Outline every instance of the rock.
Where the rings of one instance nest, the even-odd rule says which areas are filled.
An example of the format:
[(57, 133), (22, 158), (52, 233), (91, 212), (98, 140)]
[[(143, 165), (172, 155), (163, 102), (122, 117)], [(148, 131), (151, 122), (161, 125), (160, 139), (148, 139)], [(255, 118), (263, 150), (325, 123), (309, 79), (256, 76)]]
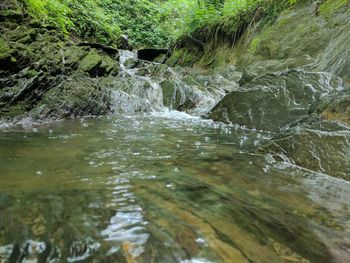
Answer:
[(119, 43), (117, 45), (119, 49), (126, 50), (131, 50), (129, 51), (133, 50), (133, 48), (131, 44), (129, 43), (128, 36), (126, 35), (122, 35), (119, 40)]
[(238, 71), (237, 70), (236, 66), (232, 65), (226, 65), (222, 67), (219, 67), (214, 71), (215, 73), (220, 75), (224, 78), (228, 80), (233, 81), (238, 83), (241, 80), (242, 76), (242, 72)]
[(328, 45), (321, 56), (320, 61), (319, 59), (317, 70), (322, 71), (327, 71), (337, 75), (343, 78), (345, 82), (350, 85), (350, 35), (349, 31), (350, 23), (350, 18), (346, 21), (345, 19), (345, 24), (340, 32), (336, 36)]
[(243, 84), (247, 83), (255, 78), (265, 74), (268, 74), (299, 67), (305, 65), (310, 64), (315, 61), (309, 57), (306, 56), (298, 58), (291, 58), (279, 60), (267, 60), (254, 62), (244, 68), (243, 74), (240, 83)]
[(309, 113), (314, 116), (318, 116), (325, 120), (336, 121), (341, 122), (345, 124), (350, 125), (350, 90), (348, 89), (341, 90), (343, 91), (332, 93), (323, 97), (311, 106)]
[(0, 22), (12, 20), (19, 21), (23, 19), (24, 17), (24, 15), (22, 11), (21, 6), (18, 1), (14, 0), (2, 0), (0, 4)]
[(92, 42), (82, 42), (77, 44), (79, 45), (77, 46), (87, 46), (96, 49), (101, 50), (108, 54), (109, 55), (113, 56), (117, 56), (119, 52), (118, 49), (114, 48), (113, 47), (104, 45), (104, 44)]
[(116, 66), (117, 65), (116, 61), (111, 58), (107, 55), (102, 53), (95, 49), (91, 49), (91, 50), (87, 55), (80, 63), (79, 68), (80, 70), (88, 73), (92, 77), (105, 76), (112, 72), (112, 71)]
[(199, 100), (199, 97), (194, 90), (190, 88), (185, 86), (181, 83), (175, 81), (167, 80), (163, 80), (160, 84), (162, 90), (163, 98), (163, 105), (171, 109), (180, 111), (184, 111), (189, 110), (195, 107)]
[(334, 120), (346, 123), (348, 125), (350, 125), (350, 95), (346, 94), (336, 98), (334, 102), (333, 102), (324, 109), (323, 110), (321, 114), (322, 118), (326, 120)]
[(140, 62), (137, 58), (131, 58), (127, 59), (124, 63), (125, 64), (123, 64), (126, 69), (130, 69), (134, 68), (138, 66)]
[(345, 179), (350, 181), (350, 160), (349, 156), (350, 150), (350, 127), (334, 121), (322, 120), (318, 118), (310, 118), (305, 121), (296, 125), (293, 127), (282, 132), (268, 143), (259, 148), (259, 152), (271, 154), (277, 160), (290, 162), (310, 170), (325, 173), (329, 175)]
[(100, 86), (97, 80), (88, 78), (83, 76), (76, 76), (76, 77), (63, 81), (58, 85), (50, 89), (44, 96), (40, 103), (32, 112), (35, 118), (39, 119), (48, 118), (68, 118), (76, 116), (81, 116), (94, 115), (92, 116), (102, 115), (110, 112), (111, 100), (110, 90)]
[(299, 70), (291, 70), (272, 74), (267, 74), (256, 78), (242, 87), (230, 93), (212, 109), (209, 117), (217, 121), (230, 122), (261, 130), (276, 131), (284, 126), (308, 115), (310, 106), (320, 97), (333, 91), (342, 89), (343, 85), (341, 79), (328, 73), (316, 73), (306, 72)]
[(16, 65), (17, 60), (12, 55), (11, 49), (9, 47), (5, 39), (1, 38), (0, 39), (0, 70), (6, 71), (4, 70), (9, 70), (15, 67)]
[(164, 106), (171, 108), (176, 109), (181, 106), (181, 94), (177, 89), (174, 82), (167, 80), (160, 82), (160, 84), (163, 94), (163, 102)]

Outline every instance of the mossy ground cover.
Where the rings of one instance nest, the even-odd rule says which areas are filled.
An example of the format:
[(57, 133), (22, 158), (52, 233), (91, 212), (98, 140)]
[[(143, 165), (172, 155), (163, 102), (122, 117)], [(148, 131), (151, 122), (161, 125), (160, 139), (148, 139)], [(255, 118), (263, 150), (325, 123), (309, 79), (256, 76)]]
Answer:
[(320, 13), (324, 15), (328, 16), (337, 11), (341, 8), (345, 6), (346, 5), (350, 5), (350, 1), (348, 0), (326, 0), (320, 7)]

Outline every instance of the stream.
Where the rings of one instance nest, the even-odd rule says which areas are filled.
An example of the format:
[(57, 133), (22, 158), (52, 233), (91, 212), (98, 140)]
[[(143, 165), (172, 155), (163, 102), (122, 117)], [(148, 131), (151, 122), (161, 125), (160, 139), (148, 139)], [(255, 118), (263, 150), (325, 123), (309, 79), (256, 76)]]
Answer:
[(315, 173), (285, 164), (271, 163), (268, 157), (254, 154), (257, 145), (270, 138), (273, 134), (213, 122), (174, 111), (106, 117), (49, 123), (41, 126), (15, 127), (2, 130), (0, 134), (0, 262), (334, 262), (349, 262), (350, 210), (348, 203), (350, 196), (350, 186), (348, 182), (325, 175)]
[[(161, 262), (202, 263), (213, 262), (254, 263), (292, 262), (350, 263), (350, 182), (308, 170), (289, 163), (276, 162), (269, 154), (257, 153), (258, 146), (274, 137), (275, 133), (207, 120), (199, 117), (211, 108), (229, 91), (239, 86), (220, 76), (208, 77), (197, 75), (183, 77), (185, 73), (164, 68), (162, 74), (171, 78), (172, 82), (151, 78), (149, 73), (156, 65), (129, 68), (124, 64), (135, 55), (126, 52), (120, 57), (122, 71), (118, 78), (104, 79), (115, 90), (113, 115), (95, 118), (81, 118), (36, 124), (27, 119), (17, 125), (2, 125), (0, 131), (0, 263), (109, 262)], [(187, 105), (189, 109), (187, 113), (178, 111)], [(167, 92), (171, 94), (168, 99), (164, 97)]]

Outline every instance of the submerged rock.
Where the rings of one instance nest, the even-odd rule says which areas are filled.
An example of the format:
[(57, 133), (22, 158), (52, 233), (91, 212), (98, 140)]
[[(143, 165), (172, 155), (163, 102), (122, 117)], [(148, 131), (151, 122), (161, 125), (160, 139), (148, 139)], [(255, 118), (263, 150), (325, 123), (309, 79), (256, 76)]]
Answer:
[(326, 120), (322, 120), (318, 118), (311, 118), (282, 132), (270, 142), (260, 147), (259, 151), (270, 154), (278, 161), (287, 161), (311, 170), (328, 174), (337, 177), (350, 180), (350, 127), (338, 122)]
[(290, 70), (288, 71), (263, 75), (254, 79), (247, 84), (229, 94), (212, 109), (209, 117), (217, 121), (230, 122), (241, 125), (245, 125), (249, 128), (253, 128), (272, 131), (276, 131), (288, 124), (308, 115), (309, 109), (312, 104), (322, 96), (336, 90), (340, 90), (344, 87), (341, 79), (329, 73), (319, 73), (307, 72), (299, 70)]

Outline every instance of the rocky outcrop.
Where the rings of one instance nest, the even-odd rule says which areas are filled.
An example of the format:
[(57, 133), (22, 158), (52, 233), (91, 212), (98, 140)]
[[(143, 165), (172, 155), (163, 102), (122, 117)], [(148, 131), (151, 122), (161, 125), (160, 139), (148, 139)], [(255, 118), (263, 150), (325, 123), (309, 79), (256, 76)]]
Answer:
[(349, 157), (350, 149), (350, 127), (339, 122), (319, 119), (317, 118), (311, 118), (280, 133), (270, 142), (260, 148), (260, 152), (271, 154), (277, 161), (283, 161), (290, 162), (308, 169), (348, 180), (350, 180), (350, 161)]
[(303, 1), (295, 6), (284, 11), (273, 25), (266, 27), (259, 32), (252, 28), (248, 29), (239, 42), (231, 50), (231, 56), (235, 57), (235, 62), (243, 74), (240, 82), (241, 86), (231, 92), (213, 108), (209, 117), (215, 120), (242, 125), (247, 127), (277, 132), (276, 136), (268, 143), (261, 146), (259, 152), (267, 153), (273, 156), (275, 160), (292, 163), (311, 170), (349, 180), (350, 168), (349, 158), (350, 148), (350, 100), (348, 87), (350, 78), (349, 63), (350, 42), (349, 26), (350, 21), (348, 13), (350, 2), (341, 0), (332, 1), (328, 0), (317, 4), (312, 1)]
[[(0, 76), (0, 116), (9, 118), (25, 114), (38, 106), (45, 97), (49, 96), (49, 91), (65, 83), (71, 83), (67, 86), (74, 87), (80, 87), (81, 83), (76, 79), (75, 75), (85, 76), (92, 83), (94, 78), (111, 75), (117, 75), (119, 70), (118, 59), (118, 54), (111, 55), (100, 49), (93, 48), (86, 46), (79, 46), (72, 44), (57, 37), (56, 31), (52, 31), (42, 28), (34, 28), (23, 26), (16, 30), (4, 31), (4, 36), (7, 40), (8, 46), (13, 47), (7, 51), (7, 55), (2, 55), (7, 61), (3, 66)], [(91, 99), (85, 95), (90, 93), (88, 90), (91, 85), (87, 85), (87, 93), (81, 91), (80, 96), (72, 96), (71, 99), (84, 100), (86, 105)], [(67, 88), (62, 88), (62, 92), (55, 93), (56, 99), (63, 100), (69, 97), (63, 95)], [(84, 108), (78, 108), (70, 113), (79, 113), (78, 116), (89, 114), (89, 111), (84, 111)], [(97, 114), (101, 114), (105, 111), (98, 111), (99, 107), (93, 112)], [(93, 95), (98, 96), (99, 91), (97, 88)], [(70, 93), (73, 95), (77, 92), (71, 89)], [(77, 108), (83, 104), (75, 103)], [(27, 41), (25, 45), (20, 43), (23, 41)], [(101, 93), (101, 98), (105, 96)]]
[(328, 73), (315, 73), (298, 70), (291, 70), (263, 75), (254, 79), (250, 82), (227, 95), (224, 99), (215, 106), (210, 113), (209, 118), (227, 123), (230, 122), (261, 130), (276, 131), (284, 126), (308, 115), (310, 106), (322, 96), (337, 90), (343, 89), (342, 81), (340, 78)]

